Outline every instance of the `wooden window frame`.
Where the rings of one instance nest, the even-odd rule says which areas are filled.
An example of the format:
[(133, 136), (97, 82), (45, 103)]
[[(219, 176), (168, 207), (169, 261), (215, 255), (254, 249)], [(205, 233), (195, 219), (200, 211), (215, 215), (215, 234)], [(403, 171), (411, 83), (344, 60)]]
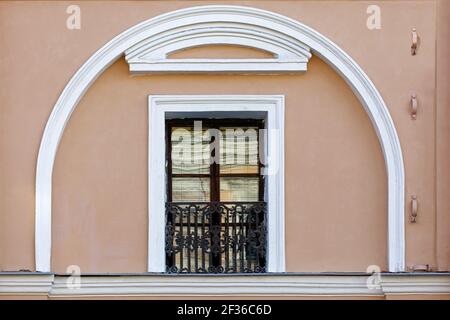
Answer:
[[(166, 132), (165, 136), (166, 142), (166, 156), (167, 166), (166, 170), (167, 180), (167, 201), (172, 202), (173, 191), (172, 187), (173, 183), (173, 178), (210, 178), (210, 202), (217, 201), (223, 201), (220, 197), (220, 180), (224, 177), (233, 177), (238, 178), (251, 177), (258, 178), (258, 199), (255, 201), (264, 201), (265, 189), (264, 175), (262, 173), (262, 169), (263, 165), (260, 159), (260, 153), (263, 147), (260, 146), (259, 131), (257, 135), (258, 159), (258, 171), (255, 173), (220, 173), (220, 164), (213, 162), (210, 166), (210, 173), (188, 174), (181, 173), (175, 174), (172, 173), (172, 145), (171, 140), (172, 128), (177, 127), (193, 127), (195, 121), (200, 121), (202, 124), (202, 128), (213, 129), (217, 129), (227, 127), (240, 128), (251, 127), (255, 127), (259, 130), (264, 129), (265, 124), (263, 119), (247, 119), (217, 118), (213, 119), (209, 118), (185, 118), (181, 119), (170, 119), (166, 120)], [(220, 144), (218, 149), (220, 150)]]
[[(260, 152), (264, 146), (260, 147), (259, 130), (264, 129), (264, 119), (243, 119), (221, 118), (180, 118), (176, 119), (169, 119), (165, 122), (166, 158), (167, 193), (166, 198), (169, 203), (173, 203), (173, 178), (209, 178), (210, 183), (209, 198), (207, 202), (222, 202), (220, 183), (222, 177), (231, 177), (240, 178), (251, 177), (258, 178), (258, 198), (252, 201), (260, 202), (264, 202), (264, 177), (261, 168), (263, 166), (260, 160)], [(214, 129), (218, 130), (222, 128), (241, 128), (256, 127), (258, 131), (257, 134), (257, 163), (258, 169), (256, 173), (220, 173), (220, 164), (215, 161), (209, 165), (209, 173), (201, 173), (195, 174), (187, 173), (182, 173), (172, 174), (172, 130), (177, 127), (184, 128), (194, 128), (195, 122), (200, 122), (203, 129)], [(218, 268), (221, 264), (221, 254), (211, 256), (211, 260), (213, 267)], [(213, 224), (217, 226), (222, 226), (220, 213), (214, 211), (213, 220)], [(214, 143), (215, 148), (210, 150), (210, 157), (217, 157), (216, 152), (220, 152), (220, 141)], [(175, 264), (175, 256), (166, 253), (166, 260), (170, 267)], [(265, 269), (266, 260), (265, 256), (258, 262)], [(238, 203), (246, 201), (230, 201)], [(217, 159), (221, 159), (220, 153)], [(195, 203), (201, 202), (196, 199)]]

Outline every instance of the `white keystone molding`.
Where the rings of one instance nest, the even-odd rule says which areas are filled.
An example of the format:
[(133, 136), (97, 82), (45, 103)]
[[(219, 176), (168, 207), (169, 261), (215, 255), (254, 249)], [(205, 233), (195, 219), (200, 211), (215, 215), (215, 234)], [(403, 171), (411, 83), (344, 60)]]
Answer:
[[(291, 38), (301, 43), (335, 69), (349, 85), (367, 112), (378, 135), (385, 159), (388, 182), (388, 254), (389, 271), (393, 272), (405, 270), (404, 202), (404, 168), (401, 147), (395, 127), (386, 105), (374, 85), (358, 64), (333, 42), (314, 30), (293, 19), (271, 12), (249, 7), (218, 5), (211, 5), (187, 8), (163, 14), (134, 26), (117, 36), (92, 55), (76, 73), (65, 87), (54, 107), (45, 128), (38, 155), (36, 177), (35, 255), (37, 271), (49, 271), (51, 258), (51, 214), (52, 192), (52, 172), (58, 145), (71, 114), (86, 91), (99, 75), (133, 46), (157, 35), (164, 35), (178, 28), (189, 28), (218, 22), (237, 25), (241, 29), (251, 29), (255, 26), (262, 26), (266, 29)], [(220, 68), (213, 72), (221, 72)]]
[[(268, 26), (246, 25), (242, 27), (241, 23), (231, 22), (212, 21), (210, 22), (194, 24), (166, 31), (163, 35), (157, 34), (145, 39), (125, 51), (125, 59), (129, 64), (131, 73), (162, 72), (257, 72), (261, 73), (276, 72), (293, 72), (306, 71), (308, 62), (311, 57), (310, 49), (301, 42), (282, 33), (272, 29)], [(167, 57), (172, 53), (190, 48), (208, 45), (234, 45), (253, 48), (273, 53), (274, 59), (171, 59)]]
[(165, 214), (160, 214), (165, 212), (166, 193), (165, 160), (166, 148), (164, 136), (166, 119), (180, 115), (185, 118), (187, 114), (193, 115), (201, 113), (209, 118), (232, 115), (236, 117), (265, 119), (268, 135), (266, 152), (269, 160), (265, 169), (268, 173), (266, 177), (267, 184), (265, 200), (268, 205), (267, 272), (285, 272), (285, 226), (284, 203), (284, 95), (149, 95), (149, 181), (148, 197), (149, 201), (148, 266), (148, 272), (165, 272)]

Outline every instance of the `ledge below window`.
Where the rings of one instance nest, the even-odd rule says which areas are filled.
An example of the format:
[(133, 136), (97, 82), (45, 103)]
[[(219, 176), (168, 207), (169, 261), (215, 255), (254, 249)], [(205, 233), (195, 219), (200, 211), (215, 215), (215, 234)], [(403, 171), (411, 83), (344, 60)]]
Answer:
[(362, 273), (307, 273), (255, 274), (248, 275), (238, 274), (206, 275), (193, 274), (187, 275), (154, 274), (150, 273), (140, 274), (89, 274), (79, 277), (47, 273), (25, 272), (1, 272), (0, 277), (0, 299), (21, 296), (32, 296), (48, 298), (77, 298), (120, 297), (167, 298), (180, 296), (187, 297), (204, 297), (231, 298), (235, 297), (254, 298), (312, 298), (317, 297), (369, 298), (380, 299), (398, 296), (437, 296), (450, 299), (450, 273), (384, 273), (377, 275), (370, 275)]

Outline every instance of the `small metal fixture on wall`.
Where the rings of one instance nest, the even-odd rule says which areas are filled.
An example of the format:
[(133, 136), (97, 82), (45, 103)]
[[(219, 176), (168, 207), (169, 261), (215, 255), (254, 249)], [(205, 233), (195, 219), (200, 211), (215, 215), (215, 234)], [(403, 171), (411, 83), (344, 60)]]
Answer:
[(418, 103), (417, 94), (413, 93), (411, 96), (410, 104), (411, 114), (411, 118), (414, 120), (418, 119), (417, 118), (418, 107)]
[(415, 223), (417, 222), (418, 210), (418, 202), (417, 197), (418, 196), (414, 195), (412, 196), (411, 197), (411, 223)]
[(407, 268), (409, 272), (432, 272), (433, 270), (432, 266), (429, 264), (418, 264), (410, 266)]
[(413, 28), (412, 31), (412, 40), (411, 51), (411, 55), (415, 56), (417, 53), (418, 48), (419, 44), (419, 37), (415, 28)]

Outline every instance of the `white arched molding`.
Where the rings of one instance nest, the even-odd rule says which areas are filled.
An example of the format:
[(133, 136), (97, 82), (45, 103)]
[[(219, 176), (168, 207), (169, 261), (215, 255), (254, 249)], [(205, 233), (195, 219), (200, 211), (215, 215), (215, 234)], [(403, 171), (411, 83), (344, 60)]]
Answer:
[[(278, 47), (273, 49), (274, 54), (284, 52), (282, 49), (289, 51), (285, 40), (295, 44), (302, 48), (308, 48), (335, 69), (345, 80), (359, 99), (369, 116), (378, 135), (384, 155), (388, 180), (388, 255), (389, 272), (405, 271), (404, 208), (404, 168), (400, 144), (393, 121), (381, 96), (371, 81), (358, 64), (334, 43), (316, 31), (290, 18), (271, 12), (248, 7), (214, 5), (193, 7), (170, 12), (145, 21), (127, 30), (114, 38), (89, 58), (72, 78), (63, 91), (53, 109), (45, 128), (40, 147), (37, 161), (36, 184), (35, 251), (36, 271), (50, 272), (51, 250), (51, 214), (52, 192), (52, 173), (56, 152), (66, 124), (77, 104), (88, 88), (105, 69), (126, 53), (133, 54), (132, 48), (136, 49), (136, 57), (146, 57), (138, 54), (139, 48), (149, 49), (145, 44), (146, 40), (169, 34), (176, 37), (179, 29), (181, 39), (187, 29), (206, 30), (219, 24), (227, 27), (232, 26), (241, 31), (238, 38), (242, 39), (244, 30), (248, 30), (247, 34), (256, 29), (262, 35), (254, 40), (260, 44), (263, 37), (273, 39), (273, 35), (282, 35), (281, 39), (272, 45)], [(160, 57), (164, 57), (169, 51), (181, 49), (169, 43), (161, 43)], [(216, 69), (208, 72), (223, 72), (218, 64)], [(157, 52), (157, 49), (150, 46), (150, 52)], [(225, 37), (232, 40), (232, 32)], [(195, 39), (202, 35), (196, 34)], [(253, 46), (257, 47), (254, 41)]]

